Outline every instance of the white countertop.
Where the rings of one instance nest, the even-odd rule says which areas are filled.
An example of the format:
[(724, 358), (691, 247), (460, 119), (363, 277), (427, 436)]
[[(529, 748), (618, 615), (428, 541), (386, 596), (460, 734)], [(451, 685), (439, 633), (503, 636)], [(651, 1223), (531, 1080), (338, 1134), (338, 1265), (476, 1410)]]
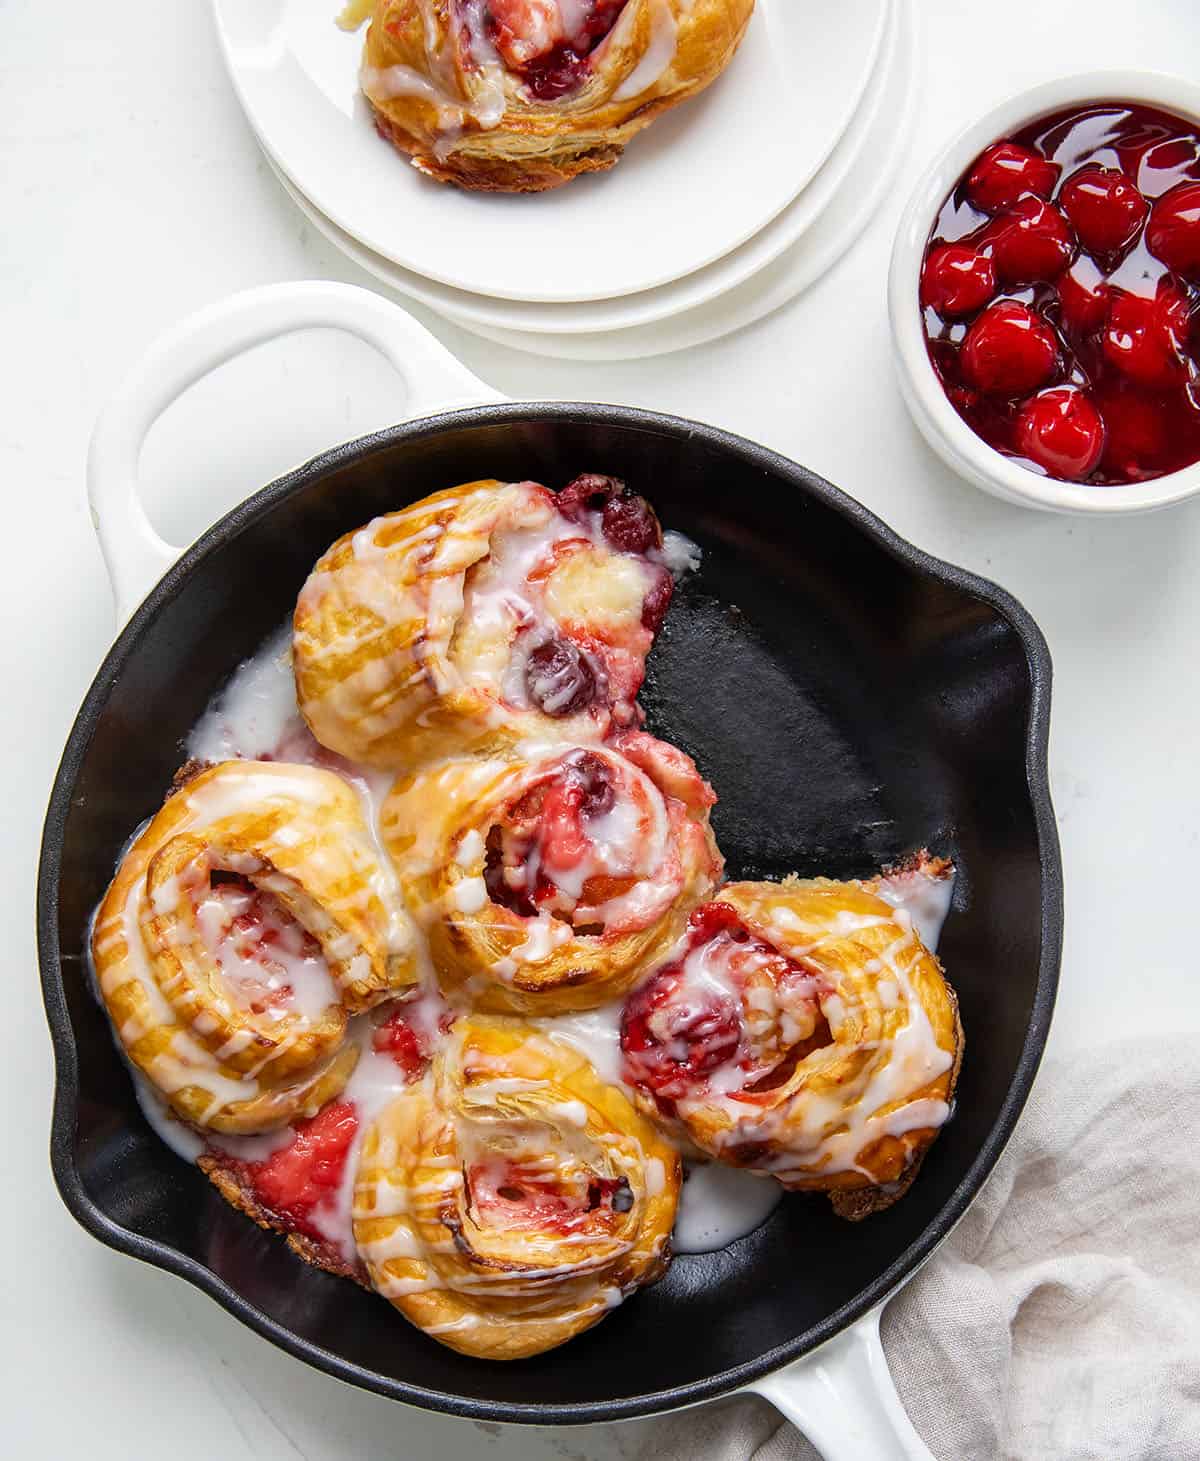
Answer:
[[(392, 1457), (506, 1461), (639, 1455), (655, 1423), (534, 1433), (430, 1417), (349, 1389), (274, 1350), (183, 1283), (106, 1250), (78, 1229), (56, 1197), (46, 1160), (52, 1062), (36, 978), (33, 925), (35, 857), (48, 790), (69, 724), (112, 635), (111, 600), (84, 499), (84, 459), (92, 420), (113, 385), (156, 333), (192, 309), (257, 283), (317, 276), (369, 283), (304, 223), (269, 174), (225, 81), (205, 5), (142, 0), (64, 6), (9, 0), (0, 13), (0, 169), (6, 202), (0, 265), (0, 460), (7, 521), (0, 662), (8, 703), (0, 724), (6, 780), (0, 854), (10, 952), (0, 1079), (9, 1131), (7, 1198), (0, 1212), (0, 1451), (15, 1458), (309, 1458)], [(1135, 64), (1200, 75), (1200, 29), (1191, 0), (1154, 0), (1124, 1), (1012, 0), (1002, 7), (923, 0), (930, 64), (925, 105), (902, 186), (850, 257), (812, 292), (770, 320), (713, 346), (651, 361), (607, 366), (561, 365), (491, 346), (415, 310), (480, 376), (511, 396), (614, 400), (701, 418), (762, 441), (828, 476), (925, 549), (999, 580), (1041, 623), (1055, 659), (1052, 772), (1068, 884), (1066, 952), (1052, 1050), (1168, 1027), (1200, 1030), (1200, 981), (1189, 946), (1194, 911), (1179, 878), (1200, 851), (1197, 638), (1200, 621), (1200, 505), (1108, 524), (1044, 516), (1003, 505), (960, 484), (922, 446), (892, 382), (884, 300), (886, 259), (903, 192), (939, 141), (1005, 92), (1067, 70)], [(285, 467), (400, 414), (386, 369), (364, 347), (317, 335), (272, 348), (200, 386), (158, 428), (145, 451), (146, 495), (163, 530), (182, 542)], [(257, 391), (261, 420), (252, 437), (220, 435), (222, 402)]]

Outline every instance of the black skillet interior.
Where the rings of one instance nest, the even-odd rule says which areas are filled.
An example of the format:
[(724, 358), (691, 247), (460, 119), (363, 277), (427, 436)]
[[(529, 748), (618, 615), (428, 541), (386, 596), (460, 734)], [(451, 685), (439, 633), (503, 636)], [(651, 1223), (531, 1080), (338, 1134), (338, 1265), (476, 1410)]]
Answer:
[[(643, 1413), (722, 1392), (817, 1344), (895, 1286), (951, 1227), (993, 1163), (1028, 1091), (1049, 1024), (1061, 937), (1060, 874), (1044, 766), (1050, 666), (1042, 638), (1019, 606), (991, 585), (918, 554), (826, 483), (779, 457), (712, 429), (618, 408), (526, 405), (483, 408), (404, 427), (335, 451), (266, 489), (225, 519), (169, 574), (121, 637), (90, 692), (68, 746), (46, 824), (39, 911), (44, 988), (59, 1066), (52, 1154), (58, 1183), (75, 1215), (106, 1242), (188, 1277), (276, 1342), (342, 1377), (409, 1401), (484, 1418), (577, 1422)], [(584, 469), (621, 475), (704, 549), (703, 569), (683, 585), (653, 656), (644, 698), (652, 730), (690, 751), (721, 796), (713, 820), (732, 878), (800, 873), (860, 874), (921, 845), (955, 857), (960, 876), (941, 952), (960, 998), (968, 1044), (955, 1113), (909, 1195), (892, 1210), (855, 1226), (833, 1218), (823, 1200), (789, 1196), (761, 1229), (721, 1253), (677, 1259), (666, 1278), (584, 1336), (542, 1358), (504, 1365), (462, 1358), (420, 1335), (380, 1300), (311, 1268), (229, 1208), (148, 1130), (81, 966), (87, 923), (129, 830), (155, 809), (180, 760), (180, 743), (218, 685), (284, 619), (316, 555), (342, 531), (438, 488), (477, 477), (532, 478), (557, 487)]]

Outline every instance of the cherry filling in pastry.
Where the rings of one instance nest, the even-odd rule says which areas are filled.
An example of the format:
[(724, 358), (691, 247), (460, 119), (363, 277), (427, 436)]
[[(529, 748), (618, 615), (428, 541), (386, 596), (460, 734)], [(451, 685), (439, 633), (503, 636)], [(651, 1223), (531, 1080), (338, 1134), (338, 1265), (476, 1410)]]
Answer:
[(1155, 109), (1111, 101), (1052, 115), (987, 148), (960, 180), (935, 221), (923, 263), (920, 293), (929, 357), (948, 397), (963, 420), (989, 445), (1050, 477), (1110, 486), (1150, 479), (1200, 461), (1200, 364), (1196, 325), (1200, 304), (1200, 135), (1192, 124)]
[(657, 519), (647, 503), (615, 479), (586, 474), (555, 495), (533, 485), (521, 522), (495, 534), (489, 554), (469, 569), (464, 586), (464, 607), (450, 654), (465, 683), (488, 689), (512, 709), (533, 709), (556, 720), (588, 712), (598, 715), (610, 710), (618, 724), (628, 725), (638, 717), (634, 704), (644, 673), (644, 661), (672, 597), (673, 577), (661, 559), (662, 535)]
[(372, 1033), (372, 1047), (376, 1053), (388, 1056), (399, 1068), (407, 1082), (411, 1083), (422, 1076), (429, 1063), (429, 1052), (426, 1039), (409, 1019), (405, 1010), (401, 1008), (392, 1012)]
[(591, 55), (614, 27), (627, 0), (487, 0), (485, 26), (488, 36), (508, 70), (520, 76), (530, 94), (538, 100), (551, 101), (579, 88), (588, 73)]
[(624, 905), (638, 881), (652, 872), (660, 858), (663, 832), (650, 799), (651, 789), (637, 773), (624, 778), (619, 801), (612, 763), (593, 751), (573, 750), (507, 809), (504, 820), (491, 827), (486, 840), (485, 885), (491, 901), (526, 919), (552, 916), (562, 931), (547, 930), (550, 941), (573, 933), (603, 934), (611, 920), (628, 929), (647, 925), (658, 909), (640, 912)]
[(509, 1159), (493, 1156), (469, 1166), (466, 1172), (468, 1211), (477, 1225), (495, 1230), (548, 1232), (558, 1235), (582, 1233), (600, 1236), (612, 1231), (615, 1217), (632, 1209), (633, 1193), (627, 1178), (605, 1178), (581, 1162), (559, 1154)]
[(333, 1101), (314, 1116), (294, 1122), (292, 1141), (262, 1161), (225, 1164), (236, 1169), (262, 1206), (291, 1229), (321, 1243), (328, 1240), (315, 1215), (335, 1202), (345, 1171), (346, 1162), (358, 1128), (358, 1114), (353, 1102)]
[(236, 872), (213, 868), (195, 903), (197, 928), (231, 998), (239, 1008), (255, 1015), (279, 1018), (289, 1013), (314, 1020), (338, 1000), (326, 960), (318, 941), (294, 919), (279, 899)]
[(714, 900), (692, 913), (685, 937), (673, 956), (629, 997), (622, 1015), (621, 1038), (626, 1078), (653, 1096), (665, 1114), (673, 1114), (676, 1101), (711, 1093), (748, 1101), (781, 1085), (805, 1056), (833, 1041), (819, 1003), (824, 987), (821, 977), (751, 933), (731, 905)]

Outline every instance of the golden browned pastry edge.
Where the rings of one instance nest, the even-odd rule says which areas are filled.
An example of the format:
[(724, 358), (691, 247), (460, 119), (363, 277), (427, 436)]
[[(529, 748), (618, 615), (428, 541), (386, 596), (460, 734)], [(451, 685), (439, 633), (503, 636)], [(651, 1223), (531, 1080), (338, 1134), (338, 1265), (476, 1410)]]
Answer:
[(240, 1171), (238, 1160), (210, 1151), (197, 1157), (197, 1165), (227, 1203), (267, 1231), (283, 1235), (289, 1248), (308, 1264), (339, 1277), (348, 1278), (370, 1291), (370, 1286), (361, 1268), (348, 1262), (332, 1245), (319, 1242), (288, 1227), (286, 1223), (261, 1203)]
[(450, 183), (470, 191), (514, 194), (542, 192), (559, 187), (584, 173), (605, 171), (613, 167), (623, 154), (624, 144), (613, 143), (590, 146), (581, 150), (566, 149), (546, 157), (519, 163), (501, 157), (489, 158), (462, 153), (451, 153), (443, 161), (422, 150), (419, 143), (372, 104), (375, 129), (380, 136), (409, 159), (422, 174), (437, 182)]

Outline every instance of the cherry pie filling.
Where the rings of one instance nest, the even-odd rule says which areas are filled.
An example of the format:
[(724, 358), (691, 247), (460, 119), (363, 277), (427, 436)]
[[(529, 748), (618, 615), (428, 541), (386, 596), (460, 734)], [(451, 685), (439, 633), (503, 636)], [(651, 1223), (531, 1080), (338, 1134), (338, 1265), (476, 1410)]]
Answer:
[(504, 1232), (549, 1232), (557, 1235), (584, 1234), (600, 1237), (612, 1232), (616, 1218), (633, 1206), (633, 1194), (627, 1179), (603, 1177), (571, 1154), (538, 1155), (533, 1153), (514, 1158), (491, 1155), (470, 1164), (465, 1171), (468, 1211), (477, 1226)]
[(315, 1020), (337, 998), (324, 954), (317, 940), (300, 925), (275, 895), (256, 886), (250, 879), (236, 872), (214, 868), (201, 888), (191, 888), (200, 937), (220, 973), (223, 986), (238, 1007), (249, 1014), (277, 1019), (290, 1013)]
[(489, 38), (508, 70), (520, 77), (531, 97), (541, 101), (551, 101), (577, 90), (587, 77), (593, 54), (614, 27), (627, 0), (486, 0), (485, 27)]
[(346, 1164), (358, 1127), (358, 1112), (353, 1102), (335, 1101), (324, 1106), (315, 1116), (294, 1122), (292, 1141), (262, 1161), (232, 1163), (262, 1206), (289, 1229), (320, 1243), (328, 1242), (327, 1234), (323, 1232), (316, 1214), (336, 1203)]
[[(399, 1068), (406, 1082), (410, 1084), (420, 1079), (428, 1066), (431, 1054), (428, 1039), (409, 1017), (408, 1011), (403, 1005), (390, 1012), (382, 1022), (375, 1027), (372, 1036), (372, 1048), (376, 1053), (389, 1057)], [(447, 1028), (450, 1022), (448, 1015), (444, 1021)]]
[(536, 495), (523, 525), (504, 529), (494, 536), (490, 553), (468, 570), (464, 587), (464, 611), (450, 651), (467, 683), (483, 685), (514, 709), (534, 709), (556, 720), (587, 712), (628, 726), (639, 719), (635, 703), (644, 675), (644, 662), (672, 598), (674, 579), (662, 556), (663, 540), (658, 520), (647, 502), (616, 479), (588, 473), (555, 494), (536, 487), (543, 503), (539, 516)]
[(752, 1103), (786, 1082), (800, 1061), (833, 1040), (819, 1001), (825, 987), (821, 975), (783, 954), (746, 927), (734, 907), (718, 900), (703, 905), (692, 914), (682, 947), (628, 998), (622, 1015), (621, 1041), (626, 1079), (654, 1097), (663, 1114), (674, 1116), (678, 1102), (714, 1096)]
[(1063, 480), (1110, 486), (1152, 479), (1200, 461), (1200, 133), (1181, 119), (1145, 106), (1108, 101), (1054, 114), (987, 148), (961, 178), (938, 215), (924, 257), (920, 294), (929, 357), (949, 400), (978, 437), (1031, 470)]
[[(624, 806), (617, 812), (618, 789), (612, 765), (602, 756), (587, 750), (573, 750), (509, 806), (487, 834), (484, 882), (492, 902), (526, 920), (549, 916), (561, 925), (563, 936), (609, 932), (605, 907), (631, 890), (643, 874), (645, 845), (653, 816), (644, 804), (645, 790), (638, 781), (619, 788)], [(622, 930), (632, 926), (622, 919)]]

